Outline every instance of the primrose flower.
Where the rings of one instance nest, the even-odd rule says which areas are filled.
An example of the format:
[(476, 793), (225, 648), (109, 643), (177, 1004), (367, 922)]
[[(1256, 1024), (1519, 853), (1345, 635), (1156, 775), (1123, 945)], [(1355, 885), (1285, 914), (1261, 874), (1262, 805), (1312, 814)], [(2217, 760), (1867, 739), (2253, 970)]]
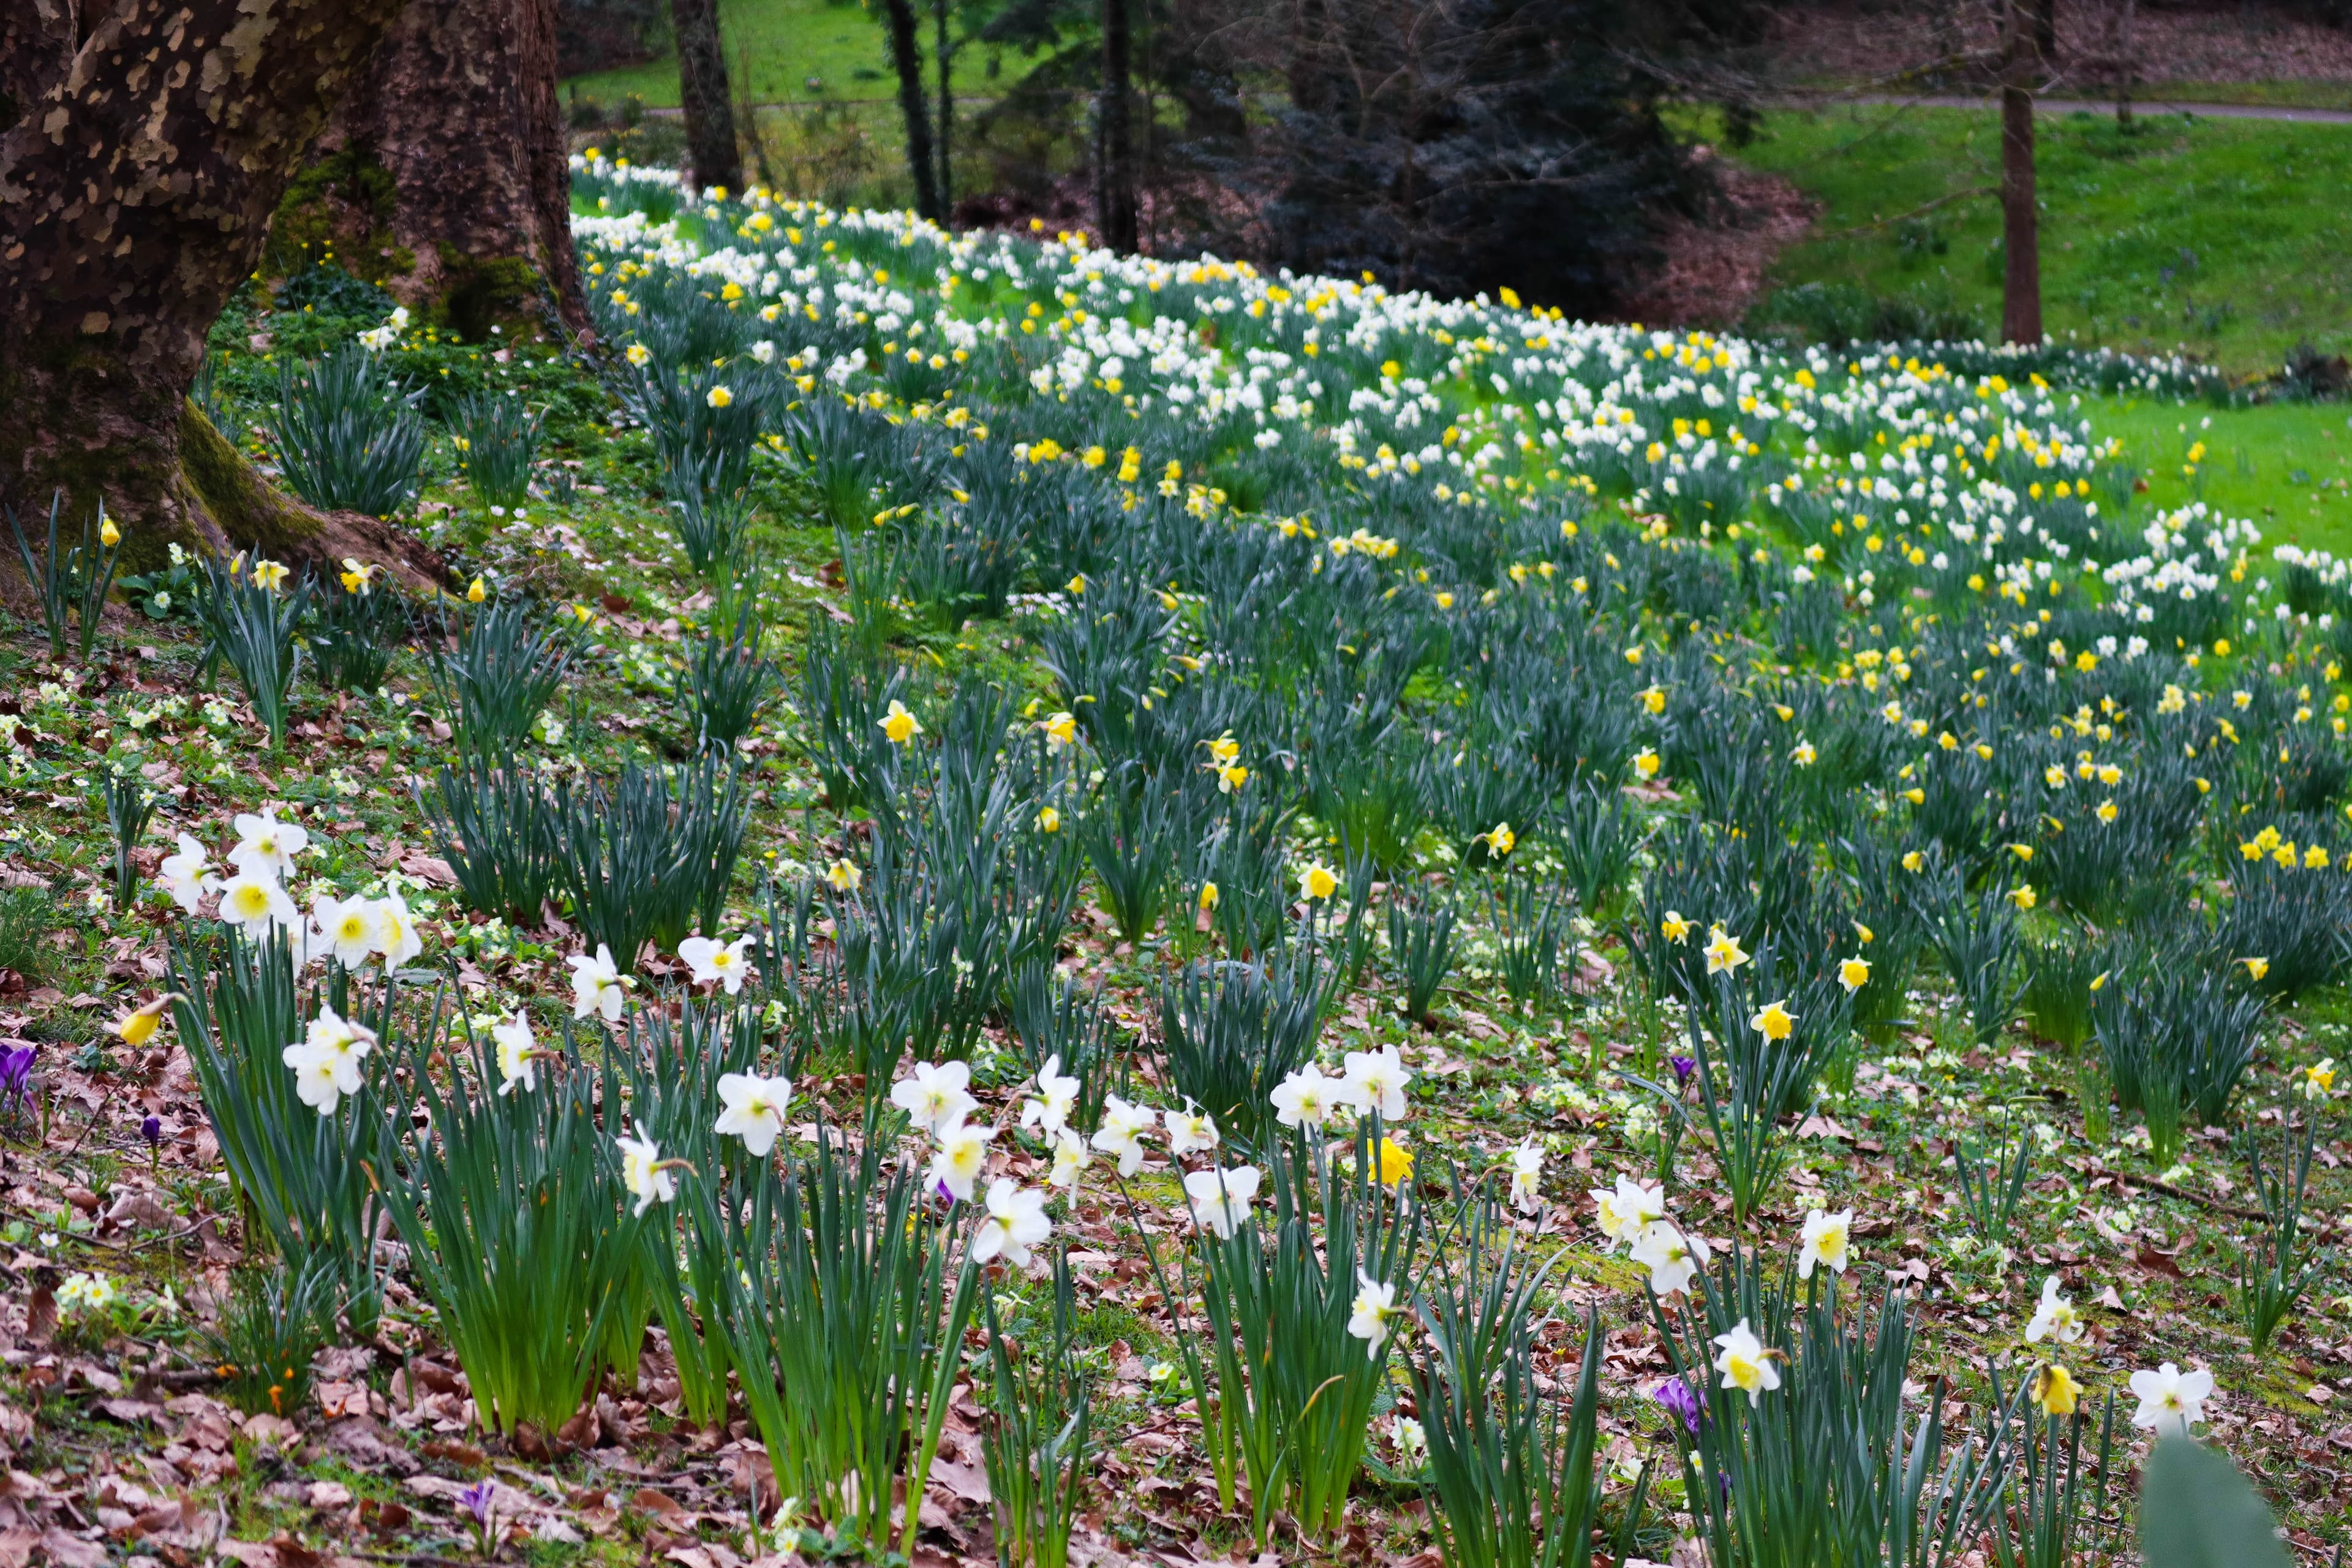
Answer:
[(1139, 1167), (1146, 1151), (1140, 1139), (1153, 1129), (1156, 1120), (1150, 1109), (1129, 1104), (1116, 1095), (1108, 1095), (1098, 1128), (1093, 1136), (1092, 1146), (1097, 1150), (1118, 1157), (1118, 1173), (1122, 1177), (1133, 1175)]
[(972, 1238), (970, 1253), (973, 1261), (983, 1264), (1000, 1257), (1012, 1266), (1025, 1266), (1031, 1259), (1033, 1247), (1049, 1238), (1052, 1226), (1045, 1212), (1045, 1194), (1018, 1186), (1012, 1179), (1001, 1177), (992, 1182), (985, 1198), (986, 1213)]
[(902, 701), (893, 698), (884, 718), (878, 721), (887, 739), (895, 745), (905, 745), (915, 736), (924, 732), (923, 727), (914, 714), (906, 709)]
[(632, 1213), (642, 1217), (655, 1202), (668, 1203), (675, 1199), (675, 1185), (669, 1172), (676, 1163), (661, 1161), (657, 1147), (640, 1124), (635, 1136), (622, 1135), (615, 1140), (623, 1157), (623, 1175), (627, 1191), (637, 1200)]
[(767, 1158), (782, 1131), (793, 1091), (787, 1077), (764, 1078), (754, 1074), (731, 1073), (720, 1076), (716, 1085), (723, 1105), (714, 1129), (718, 1135), (741, 1137), (748, 1152), (756, 1158)]
[(1711, 939), (1705, 950), (1706, 973), (1710, 975), (1736, 971), (1738, 967), (1749, 962), (1749, 955), (1739, 946), (1738, 942), (1719, 926), (1711, 928)]
[(1358, 1109), (1360, 1114), (1376, 1114), (1392, 1122), (1407, 1114), (1405, 1089), (1413, 1075), (1404, 1068), (1396, 1047), (1389, 1046), (1375, 1051), (1348, 1051), (1343, 1058), (1344, 1079), (1340, 1092)]
[(1759, 1405), (1761, 1393), (1780, 1388), (1780, 1377), (1770, 1358), (1744, 1317), (1733, 1330), (1712, 1340), (1720, 1352), (1713, 1365), (1723, 1380), (1722, 1388), (1748, 1393), (1753, 1405)]
[(208, 858), (203, 847), (184, 830), (176, 835), (178, 852), (163, 859), (158, 869), (158, 884), (187, 915), (197, 915), (203, 896), (219, 889), (220, 881), (207, 871)]
[(1310, 1062), (1286, 1076), (1269, 1096), (1280, 1126), (1318, 1128), (1326, 1124), (1348, 1094), (1344, 1085), (1324, 1074), (1318, 1066)]
[(1868, 984), (1871, 967), (1868, 962), (1858, 956), (1848, 958), (1841, 962), (1838, 973), (1839, 982), (1847, 994), (1852, 994)]
[(1360, 1289), (1353, 1300), (1347, 1331), (1350, 1335), (1367, 1341), (1367, 1360), (1375, 1359), (1391, 1331), (1391, 1323), (1399, 1314), (1394, 1283), (1375, 1280), (1368, 1271), (1359, 1268)]
[(2025, 1331), (2027, 1342), (2038, 1342), (2046, 1338), (2060, 1343), (2073, 1343), (2081, 1340), (2085, 1331), (2083, 1320), (2068, 1300), (2059, 1293), (2060, 1279), (2055, 1274), (2044, 1279), (2037, 1309)]
[(1542, 1150), (1531, 1142), (1514, 1150), (1511, 1155), (1512, 1173), (1510, 1185), (1511, 1202), (1524, 1213), (1533, 1214), (1541, 1206), (1540, 1186), (1543, 1161)]
[(376, 923), (373, 903), (362, 899), (341, 900), (322, 895), (314, 905), (311, 919), (318, 941), (346, 969), (358, 970), (373, 953)]
[(1665, 1213), (1662, 1184), (1647, 1185), (1622, 1172), (1616, 1177), (1613, 1190), (1594, 1186), (1590, 1194), (1596, 1209), (1596, 1221), (1612, 1245), (1638, 1241), (1648, 1226), (1664, 1219)]
[(278, 822), (273, 805), (258, 815), (239, 813), (233, 820), (239, 842), (226, 855), (227, 864), (244, 869), (263, 868), (274, 879), (281, 879), (292, 868), (293, 858), (309, 846), (307, 831), (297, 824)]
[(1247, 1213), (1261, 1183), (1261, 1172), (1255, 1166), (1245, 1164), (1225, 1169), (1212, 1169), (1192, 1173), (1186, 1176), (1183, 1183), (1193, 1221), (1221, 1240), (1229, 1240)]
[(1079, 1079), (1061, 1073), (1061, 1057), (1055, 1052), (1043, 1064), (1035, 1077), (1040, 1097), (1025, 1100), (1019, 1122), (1023, 1128), (1037, 1126), (1048, 1138), (1061, 1133), (1081, 1089)]
[(299, 912), (267, 867), (247, 866), (221, 889), (220, 918), (241, 928), (247, 938), (258, 942), (266, 939), (272, 926), (283, 926), (291, 931), (299, 925)]
[(1853, 1213), (1850, 1208), (1832, 1215), (1817, 1208), (1810, 1212), (1804, 1223), (1799, 1266), (1799, 1277), (1810, 1279), (1817, 1265), (1824, 1265), (1842, 1276), (1850, 1262), (1850, 1236)]
[(2174, 1363), (2165, 1362), (2157, 1371), (2140, 1370), (2131, 1375), (2128, 1386), (2140, 1402), (2131, 1419), (2134, 1426), (2149, 1429), (2158, 1436), (2186, 1436), (2189, 1426), (2202, 1419), (2202, 1406), (2214, 1391), (2214, 1380), (2209, 1370), (2198, 1369), (2183, 1373)]
[(1630, 1250), (1631, 1259), (1651, 1270), (1650, 1288), (1662, 1298), (1685, 1292), (1711, 1255), (1704, 1237), (1689, 1235), (1662, 1219), (1647, 1225)]
[(960, 1119), (935, 1132), (937, 1143), (929, 1170), (930, 1178), (960, 1201), (970, 1201), (994, 1133), (992, 1129), (976, 1128)]
[(1329, 899), (1339, 885), (1338, 877), (1328, 867), (1317, 863), (1306, 868), (1299, 875), (1299, 897), (1305, 901), (1317, 901)]
[(909, 1113), (917, 1130), (936, 1133), (963, 1120), (979, 1103), (968, 1093), (971, 1068), (965, 1063), (953, 1061), (942, 1064), (914, 1063), (908, 1077), (898, 1080), (891, 1087), (890, 1102)]
[(678, 944), (678, 956), (689, 965), (694, 984), (721, 985), (730, 996), (740, 993), (747, 972), (742, 952), (752, 939), (747, 934), (727, 944), (711, 938), (700, 936), (687, 938)]
[(566, 962), (572, 971), (573, 1018), (583, 1019), (595, 1013), (608, 1022), (616, 1022), (622, 1014), (625, 989), (634, 982), (619, 973), (608, 944), (600, 943), (594, 955), (576, 954), (569, 956)]
[(535, 1059), (537, 1048), (525, 1015), (518, 1010), (508, 1021), (493, 1026), (491, 1032), (501, 1078), (499, 1092), (502, 1097), (518, 1089), (535, 1090)]
[(106, 1310), (117, 1298), (118, 1290), (112, 1281), (104, 1276), (79, 1272), (70, 1275), (58, 1289), (55, 1295), (56, 1304), (61, 1311), (70, 1313), (93, 1313)]
[(1184, 1111), (1167, 1110), (1162, 1114), (1171, 1155), (1178, 1157), (1206, 1152), (1218, 1146), (1220, 1135), (1213, 1119), (1187, 1100)]

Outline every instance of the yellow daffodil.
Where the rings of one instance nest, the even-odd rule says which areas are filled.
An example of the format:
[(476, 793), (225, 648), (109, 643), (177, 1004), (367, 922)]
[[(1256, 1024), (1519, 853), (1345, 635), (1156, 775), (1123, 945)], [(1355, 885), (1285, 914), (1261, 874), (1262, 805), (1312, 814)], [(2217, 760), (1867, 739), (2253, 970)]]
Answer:
[(1061, 823), (1061, 816), (1057, 808), (1048, 805), (1040, 809), (1035, 817), (1035, 826), (1042, 833), (1052, 834), (1057, 832)]
[(1654, 778), (1660, 770), (1662, 761), (1658, 753), (1651, 750), (1645, 750), (1634, 755), (1633, 764), (1639, 777), (1644, 781)]
[(478, 605), (485, 602), (488, 595), (483, 579), (478, 576), (472, 580), (467, 592), (466, 597), (468, 603)]
[(1382, 1187), (1393, 1187), (1411, 1177), (1414, 1167), (1414, 1158), (1412, 1153), (1390, 1138), (1383, 1135), (1379, 1151), (1378, 1182)]
[(1300, 875), (1300, 897), (1307, 900), (1321, 900), (1329, 899), (1339, 885), (1338, 876), (1328, 868), (1318, 862), (1305, 868)]
[(180, 999), (175, 992), (159, 997), (125, 1015), (112, 1025), (112, 1030), (128, 1046), (135, 1047), (144, 1044), (154, 1036), (160, 1026), (163, 1015), (173, 1003)]
[(916, 717), (896, 698), (890, 701), (886, 716), (877, 722), (885, 731), (887, 738), (894, 744), (906, 744), (915, 736), (923, 732), (923, 728)]
[(2007, 897), (2020, 910), (2029, 910), (2035, 907), (2037, 897), (2035, 890), (2030, 884), (2022, 884), (2010, 891)]
[(1787, 1039), (1792, 1032), (1796, 1017), (1787, 1011), (1782, 1002), (1775, 1000), (1749, 1017), (1750, 1026), (1774, 1043)]
[(1909, 872), (1917, 873), (1923, 870), (1926, 863), (1926, 858), (1923, 851), (1915, 849), (1906, 853), (1902, 858), (1900, 862), (1904, 869)]
[(1661, 935), (1668, 942), (1679, 943), (1686, 941), (1694, 928), (1694, 924), (1671, 908), (1664, 912), (1660, 923)]
[(1220, 893), (1217, 884), (1213, 880), (1202, 882), (1198, 900), (1198, 908), (1204, 914), (1214, 910), (1219, 902)]
[(2079, 1384), (2063, 1365), (2047, 1363), (2036, 1374), (2032, 1386), (2032, 1398), (2047, 1416), (2063, 1417), (2075, 1414), (2081, 1390)]
[(1868, 983), (1872, 967), (1866, 960), (1857, 956), (1843, 960), (1839, 966), (1839, 981), (1843, 989), (1851, 995)]
[(2243, 957), (2236, 961), (2246, 968), (2250, 980), (2258, 982), (2265, 978), (2270, 968), (2270, 961), (2265, 957)]

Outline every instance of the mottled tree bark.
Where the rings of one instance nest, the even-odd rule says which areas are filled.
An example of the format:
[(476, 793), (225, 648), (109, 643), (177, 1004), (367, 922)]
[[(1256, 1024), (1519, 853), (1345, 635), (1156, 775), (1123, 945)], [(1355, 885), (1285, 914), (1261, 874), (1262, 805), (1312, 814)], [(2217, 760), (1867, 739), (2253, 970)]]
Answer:
[(1102, 17), (1103, 51), (1101, 93), (1098, 112), (1097, 222), (1102, 231), (1101, 243), (1115, 250), (1130, 253), (1139, 246), (1135, 173), (1129, 104), (1131, 89), (1130, 44), (1131, 37), (1129, 0), (1103, 0)]
[(200, 539), (209, 518), (182, 472), (181, 426), (208, 329), (261, 256), (268, 219), (302, 156), (406, 0), (88, 0), (79, 26), (62, 0), (6, 0), (5, 79), (16, 116), (0, 126), (0, 501), (45, 512), (53, 487), (67, 489), (79, 516), (103, 500), (142, 554), (164, 539)]
[(679, 70), (682, 108), (693, 178), (698, 185), (740, 189), (743, 184), (716, 0), (671, 0), (671, 12)]
[(2035, 345), (2042, 341), (2042, 305), (2039, 272), (2037, 191), (2033, 90), (2040, 68), (2032, 19), (2027, 9), (2028, 0), (2009, 0), (2003, 40), (2002, 83), (2002, 176), (2000, 195), (2004, 245), (2003, 339), (2008, 343)]
[(925, 97), (916, 18), (909, 0), (885, 0), (886, 21), (907, 135), (908, 162), (914, 182), (916, 210), (920, 216), (944, 222), (936, 179), (929, 115)]
[(464, 336), (479, 339), (493, 322), (537, 315), (541, 284), (553, 293), (566, 325), (576, 333), (588, 329), (569, 229), (569, 168), (555, 71), (554, 0), (410, 0), (317, 149), (325, 157), (347, 151), (384, 169), (394, 188), (388, 229), (407, 266), (384, 279), (385, 287), (411, 306), (439, 310)]

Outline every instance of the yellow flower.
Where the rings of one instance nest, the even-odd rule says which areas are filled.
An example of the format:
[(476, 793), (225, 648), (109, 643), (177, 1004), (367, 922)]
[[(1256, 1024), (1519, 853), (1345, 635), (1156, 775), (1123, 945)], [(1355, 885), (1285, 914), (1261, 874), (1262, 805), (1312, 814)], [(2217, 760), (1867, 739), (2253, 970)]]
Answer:
[(1667, 941), (1679, 943), (1686, 940), (1694, 928), (1693, 923), (1683, 917), (1676, 911), (1670, 909), (1664, 912), (1660, 923), (1661, 935)]
[(2304, 858), (2304, 864), (2306, 868), (2322, 869), (2327, 868), (2329, 862), (2328, 853), (2324, 847), (2315, 845), (2306, 849)]
[(2115, 801), (2109, 800), (2101, 803), (2095, 810), (2095, 816), (2103, 823), (2113, 823), (2119, 814)]
[(2109, 972), (2103, 971), (2090, 982), (2087, 989), (2091, 994), (2095, 994), (2103, 988), (2109, 976)]
[(124, 1016), (113, 1024), (113, 1031), (130, 1047), (140, 1047), (153, 1037), (159, 1028), (163, 1014), (173, 1002), (178, 999), (177, 994), (167, 994)]
[(2053, 764), (2045, 769), (2045, 784), (2052, 789), (2063, 789), (2066, 785), (2065, 770), (2061, 765)]
[(1810, 742), (1801, 742), (1792, 751), (1791, 759), (1798, 766), (1808, 767), (1813, 764), (1817, 758), (1817, 752)]
[(1925, 853), (1916, 849), (1907, 852), (1902, 857), (1901, 863), (1904, 869), (1909, 872), (1917, 873), (1924, 869), (1925, 862)]
[(257, 559), (253, 570), (253, 578), (256, 584), (265, 589), (275, 592), (281, 587), (289, 574), (289, 568), (282, 563), (264, 559)]
[(1654, 715), (1663, 713), (1666, 701), (1665, 694), (1662, 688), (1654, 685), (1638, 694), (1646, 710)]
[(2011, 843), (2008, 847), (2020, 862), (2030, 862), (2034, 852), (2032, 847), (2021, 843)]
[(466, 597), (469, 603), (478, 605), (483, 603), (488, 596), (483, 579), (478, 576), (470, 583)]
[(2246, 967), (2251, 980), (2258, 982), (2265, 977), (2270, 967), (2270, 961), (2265, 957), (2247, 957), (2235, 961)]
[(1792, 1032), (1796, 1016), (1788, 1013), (1781, 1001), (1774, 1001), (1751, 1016), (1749, 1024), (1769, 1040), (1776, 1043), (1786, 1039)]
[(2029, 884), (2021, 884), (2017, 888), (2011, 890), (2007, 897), (2020, 910), (2029, 910), (2035, 907), (2037, 896), (2033, 888)]
[(1087, 587), (1087, 581), (1081, 573), (1072, 577), (1065, 585), (1066, 591), (1074, 596), (1083, 596)]
[(1333, 870), (1319, 863), (1307, 867), (1300, 875), (1300, 897), (1308, 900), (1327, 900), (1335, 892), (1339, 885), (1339, 880)]
[(730, 390), (723, 385), (715, 385), (707, 393), (706, 399), (708, 405), (715, 409), (729, 407), (733, 400)]
[(1057, 833), (1061, 819), (1058, 810), (1049, 805), (1039, 810), (1035, 819), (1035, 825), (1040, 831), (1049, 834)]
[(1213, 910), (1218, 905), (1220, 895), (1219, 889), (1215, 881), (1204, 881), (1199, 893), (1198, 907), (1204, 913)]
[(2037, 1373), (2032, 1384), (2032, 1396), (2035, 1404), (2049, 1416), (2066, 1416), (2075, 1413), (2081, 1387), (2064, 1366), (2048, 1363)]
[(1236, 763), (1225, 763), (1217, 768), (1220, 794), (1229, 794), (1247, 782), (1249, 770)]
[(1871, 966), (1866, 960), (1857, 956), (1843, 960), (1839, 967), (1839, 982), (1849, 994), (1857, 991), (1868, 983)]
[(914, 715), (905, 708), (900, 700), (894, 699), (890, 702), (886, 715), (879, 722), (889, 741), (895, 744), (906, 744), (914, 736), (923, 732), (923, 728)]
[(1050, 750), (1058, 751), (1074, 743), (1076, 737), (1075, 717), (1069, 710), (1056, 711), (1040, 723), (1047, 741)]
[(1924, 804), (1925, 795), (1922, 788), (1916, 786), (1901, 792), (1901, 797), (1916, 806)]
[(1633, 758), (1633, 764), (1640, 778), (1645, 781), (1654, 778), (1659, 771), (1661, 764), (1659, 754), (1653, 750), (1643, 750)]
[(100, 536), (101, 543), (108, 548), (112, 548), (121, 542), (121, 535), (113, 520), (105, 516), (101, 510)]
[(1480, 835), (1474, 840), (1486, 842), (1490, 853), (1498, 858), (1509, 855), (1516, 844), (1516, 836), (1507, 823), (1499, 824), (1488, 833)]
[(1415, 1163), (1412, 1154), (1390, 1138), (1383, 1136), (1379, 1151), (1378, 1180), (1381, 1186), (1394, 1186), (1411, 1177)]
[(2331, 1091), (2336, 1068), (2333, 1058), (2329, 1058), (2304, 1069), (2300, 1088), (2306, 1098), (2315, 1100), (2325, 1099)]
[(855, 891), (862, 883), (862, 872), (847, 859), (836, 859), (828, 868), (825, 879), (835, 890), (845, 892)]
[(641, 367), (649, 363), (652, 356), (649, 350), (641, 343), (631, 343), (625, 352), (625, 357), (632, 366)]
[(1851, 921), (1860, 941), (1866, 945), (1874, 942), (1875, 938), (1873, 930), (1859, 921)]
[(1707, 974), (1731, 972), (1748, 962), (1749, 955), (1739, 946), (1738, 942), (1719, 926), (1711, 928), (1711, 939), (1705, 950)]

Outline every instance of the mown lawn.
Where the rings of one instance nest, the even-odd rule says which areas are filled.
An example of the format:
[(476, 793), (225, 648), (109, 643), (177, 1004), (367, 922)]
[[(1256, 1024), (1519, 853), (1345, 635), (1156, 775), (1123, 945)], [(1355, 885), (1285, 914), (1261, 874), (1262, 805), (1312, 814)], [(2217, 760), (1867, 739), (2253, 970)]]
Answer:
[[(745, 79), (733, 90), (749, 92), (760, 102), (891, 100), (896, 90), (885, 34), (878, 16), (850, 0), (720, 0), (721, 23), (730, 72)], [(614, 103), (633, 93), (652, 108), (675, 108), (681, 102), (675, 56), (667, 54), (645, 64), (568, 79), (562, 86), (567, 99), (576, 95)], [(986, 93), (994, 76), (989, 50), (961, 50), (957, 66), (958, 91)], [(927, 68), (930, 62), (931, 36), (927, 24), (923, 37)], [(1013, 59), (1006, 58), (1000, 68), (1019, 69)]]

